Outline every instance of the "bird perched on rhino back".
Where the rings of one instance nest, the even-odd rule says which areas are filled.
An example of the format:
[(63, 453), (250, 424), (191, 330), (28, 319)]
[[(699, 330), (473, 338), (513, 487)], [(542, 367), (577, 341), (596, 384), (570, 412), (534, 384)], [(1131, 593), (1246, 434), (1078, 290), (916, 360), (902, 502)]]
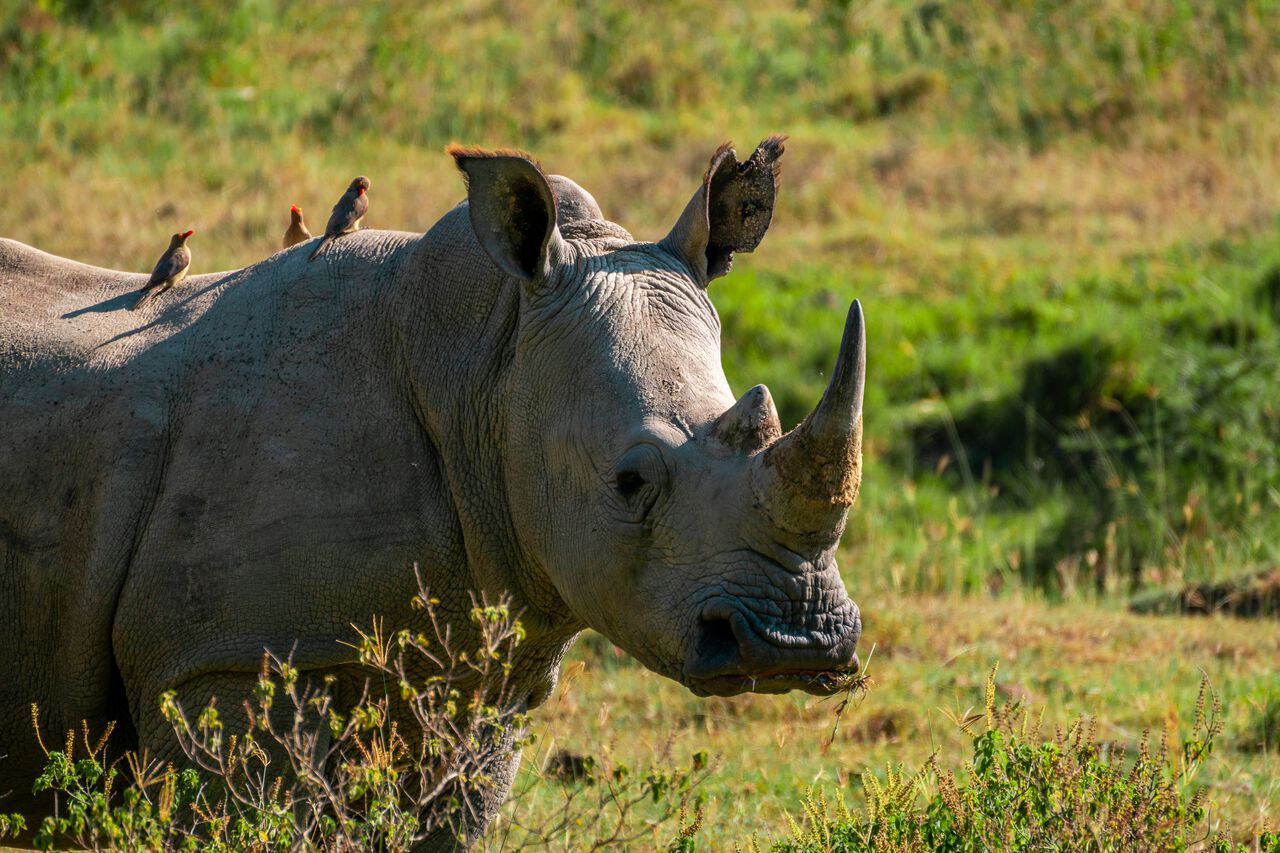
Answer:
[(283, 237), (282, 247), (286, 249), (311, 239), (312, 235), (304, 223), (302, 210), (297, 205), (291, 205), (291, 222)]
[(157, 262), (146, 285), (142, 288), (140, 297), (130, 310), (137, 310), (146, 305), (184, 279), (191, 263), (191, 253), (186, 244), (187, 239), (195, 232), (189, 231), (173, 234), (169, 246)]
[(308, 259), (313, 260), (330, 242), (338, 237), (358, 230), (361, 220), (368, 210), (369, 203), (367, 193), (371, 184), (367, 177), (360, 176), (353, 179), (346, 191), (333, 208), (323, 237)]

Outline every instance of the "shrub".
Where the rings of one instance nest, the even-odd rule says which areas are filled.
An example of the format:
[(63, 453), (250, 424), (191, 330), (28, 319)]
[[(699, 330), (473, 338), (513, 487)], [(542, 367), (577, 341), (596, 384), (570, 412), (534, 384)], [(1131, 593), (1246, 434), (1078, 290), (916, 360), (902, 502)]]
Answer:
[(25, 826), (25, 818), (18, 814), (10, 814), (0, 813), (0, 839), (10, 836), (16, 836), (24, 830)]
[[(973, 758), (962, 777), (939, 768), (933, 758), (913, 776), (891, 767), (883, 782), (867, 772), (862, 777), (867, 806), (855, 815), (841, 800), (832, 812), (823, 796), (809, 797), (804, 806), (807, 829), (792, 821), (792, 838), (773, 845), (773, 851), (797, 853), (812, 851), (987, 850), (1233, 850), (1227, 839), (1210, 837), (1203, 825), (1206, 814), (1204, 790), (1191, 783), (1221, 731), (1221, 708), (1206, 679), (1201, 685), (1191, 733), (1176, 753), (1170, 750), (1166, 733), (1154, 748), (1145, 732), (1131, 760), (1123, 748), (1099, 743), (1093, 725), (1082, 719), (1048, 739), (1039, 738), (1040, 725), (1018, 702), (996, 707), (994, 667), (987, 683), (986, 713), (959, 722), (964, 729), (985, 717), (985, 730), (973, 736)], [(1261, 850), (1280, 850), (1280, 835), (1265, 833), (1257, 840)]]
[[(235, 726), (222, 718), (215, 698), (192, 719), (169, 693), (160, 702), (190, 766), (178, 769), (145, 753), (130, 753), (107, 767), (104, 760), (110, 729), (93, 741), (89, 731), (69, 732), (61, 750), (44, 750), (49, 761), (34, 790), (54, 792), (56, 816), (45, 818), (36, 830), (35, 845), (45, 851), (70, 844), (83, 849), (254, 851), (281, 850), (409, 850), (422, 841), (455, 837), (472, 844), (485, 801), (500, 798), (509, 782), (493, 776), (505, 756), (529, 743), (522, 691), (512, 677), (515, 654), (525, 634), (507, 603), (472, 602), (467, 649), (437, 617), (436, 604), (420, 580), (413, 606), (424, 612), (431, 633), (387, 632), (379, 619), (351, 645), (367, 677), (362, 695), (351, 707), (339, 708), (332, 695), (332, 676), (317, 684), (305, 683), (290, 660), (267, 652), (254, 694), (243, 703), (243, 724)], [(555, 826), (522, 828), (529, 840), (545, 839), (569, 826), (598, 824), (605, 840), (624, 841), (639, 835), (629, 819), (633, 806), (647, 800), (659, 806), (641, 831), (649, 831), (682, 813), (690, 793), (710, 772), (705, 753), (699, 753), (688, 770), (656, 767), (641, 775), (616, 766), (605, 776), (586, 768), (582, 786), (591, 796), (568, 796), (562, 818)], [(20, 816), (0, 816), (0, 833), (23, 829)], [(39, 737), (38, 708), (32, 710)]]

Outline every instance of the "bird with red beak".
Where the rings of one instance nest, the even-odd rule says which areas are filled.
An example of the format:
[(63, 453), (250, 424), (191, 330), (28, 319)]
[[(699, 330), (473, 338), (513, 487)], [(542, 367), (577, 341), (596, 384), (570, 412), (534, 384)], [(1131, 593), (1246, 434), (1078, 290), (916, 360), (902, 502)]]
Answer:
[(282, 248), (286, 249), (311, 239), (312, 235), (304, 222), (302, 209), (295, 205), (291, 205), (291, 221), (283, 237)]
[(191, 262), (191, 253), (185, 242), (195, 231), (190, 230), (173, 234), (169, 246), (157, 262), (146, 285), (142, 288), (140, 297), (130, 310), (137, 310), (148, 304), (185, 278)]
[(367, 193), (371, 185), (368, 177), (360, 176), (352, 180), (346, 191), (333, 208), (322, 239), (308, 259), (313, 261), (325, 247), (336, 238), (359, 230), (361, 220), (367, 212), (369, 205)]

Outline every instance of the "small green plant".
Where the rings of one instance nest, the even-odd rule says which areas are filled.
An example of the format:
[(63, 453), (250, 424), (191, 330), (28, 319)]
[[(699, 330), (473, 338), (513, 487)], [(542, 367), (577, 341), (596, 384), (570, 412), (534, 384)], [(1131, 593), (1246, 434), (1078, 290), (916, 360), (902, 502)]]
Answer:
[[(973, 758), (961, 776), (940, 768), (933, 757), (914, 775), (890, 766), (883, 780), (867, 772), (861, 776), (867, 805), (855, 814), (840, 800), (833, 809), (822, 792), (808, 797), (804, 804), (803, 826), (792, 818), (792, 838), (773, 845), (773, 851), (796, 853), (813, 851), (1002, 850), (1233, 850), (1227, 839), (1211, 837), (1203, 824), (1207, 813), (1204, 790), (1192, 783), (1222, 729), (1220, 704), (1206, 679), (1202, 681), (1190, 733), (1178, 750), (1170, 749), (1167, 732), (1154, 747), (1145, 732), (1131, 758), (1124, 748), (1100, 743), (1093, 724), (1082, 719), (1048, 739), (1040, 738), (1040, 721), (1018, 702), (997, 706), (994, 666), (986, 684), (986, 712), (956, 721), (965, 731), (985, 719), (985, 730), (973, 735)], [(1276, 849), (1277, 835), (1265, 832), (1258, 842), (1261, 849)]]
[(0, 813), (0, 840), (9, 837), (15, 837), (24, 830), (26, 825), (25, 818), (21, 815), (12, 813), (8, 814)]
[[(200, 815), (204, 799), (198, 774), (190, 769), (179, 772), (132, 753), (122, 760), (133, 781), (117, 791), (120, 770), (117, 764), (104, 766), (105, 747), (113, 727), (109, 728), (92, 744), (87, 727), (83, 730), (84, 757), (76, 758), (77, 746), (75, 732), (68, 732), (63, 750), (46, 750), (47, 765), (34, 783), (34, 792), (53, 791), (59, 804), (55, 816), (43, 819), (33, 839), (38, 850), (53, 850), (72, 838), (78, 847), (94, 850), (110, 849), (197, 850), (203, 847), (194, 833), (174, 832), (181, 813), (188, 810)], [(265, 849), (253, 843), (258, 838), (257, 828), (239, 822), (207, 849)], [(32, 705), (33, 722), (39, 737), (38, 709)]]

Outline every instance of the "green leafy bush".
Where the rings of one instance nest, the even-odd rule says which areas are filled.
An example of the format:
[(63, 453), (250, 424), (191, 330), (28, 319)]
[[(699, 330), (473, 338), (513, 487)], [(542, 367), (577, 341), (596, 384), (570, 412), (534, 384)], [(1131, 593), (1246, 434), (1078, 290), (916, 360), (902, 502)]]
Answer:
[[(793, 820), (792, 838), (772, 846), (777, 853), (808, 853), (812, 851), (1148, 850), (1153, 851), (1200, 849), (1233, 851), (1229, 840), (1211, 836), (1204, 824), (1206, 813), (1205, 791), (1192, 783), (1198, 769), (1210, 754), (1222, 727), (1220, 705), (1206, 681), (1202, 681), (1191, 732), (1178, 750), (1170, 750), (1167, 733), (1153, 747), (1146, 733), (1131, 757), (1122, 746), (1100, 743), (1093, 725), (1082, 720), (1044, 740), (1038, 722), (1018, 703), (995, 705), (995, 668), (987, 681), (986, 712), (957, 722), (965, 729), (983, 719), (986, 729), (973, 735), (973, 758), (961, 776), (942, 769), (932, 759), (915, 775), (890, 767), (884, 781), (864, 772), (865, 808), (855, 814), (841, 800), (833, 810), (822, 795), (806, 800), (803, 828)], [(1261, 850), (1280, 850), (1280, 835), (1265, 832), (1257, 841)]]

